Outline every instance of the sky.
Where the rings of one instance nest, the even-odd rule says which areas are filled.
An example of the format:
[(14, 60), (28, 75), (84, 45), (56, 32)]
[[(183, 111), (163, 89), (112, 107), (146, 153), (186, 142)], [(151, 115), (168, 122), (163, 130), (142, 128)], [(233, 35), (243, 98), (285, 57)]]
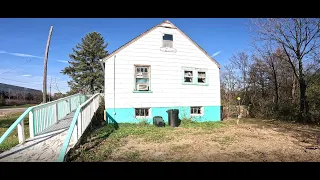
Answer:
[(108, 45), (106, 49), (109, 53), (121, 46), (140, 34), (165, 20), (169, 20), (203, 48), (210, 55), (216, 59), (222, 67), (228, 63), (230, 57), (235, 53), (248, 50), (250, 43), (249, 30), (248, 25), (251, 19), (233, 18), (0, 18), (0, 83), (3, 83), (42, 90), (44, 62), (44, 57), (50, 26), (54, 26), (51, 38), (48, 60), (47, 87), (49, 92), (51, 83), (51, 93), (60, 92), (64, 93), (70, 90), (67, 83), (69, 77), (60, 73), (62, 69), (68, 66), (69, 55), (75, 47), (87, 33), (95, 31), (101, 33)]

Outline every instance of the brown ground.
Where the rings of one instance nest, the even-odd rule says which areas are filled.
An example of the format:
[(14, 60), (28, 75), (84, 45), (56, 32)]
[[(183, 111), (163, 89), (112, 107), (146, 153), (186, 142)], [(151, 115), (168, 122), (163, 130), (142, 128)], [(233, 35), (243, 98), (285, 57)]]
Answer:
[(21, 113), (21, 114), (28, 108), (8, 108), (6, 109), (0, 109), (0, 117), (5, 116), (12, 115), (10, 114)]
[(240, 121), (238, 126), (233, 119), (223, 122), (226, 126), (213, 129), (179, 127), (167, 132), (164, 138), (166, 139), (159, 142), (150, 140), (144, 136), (130, 135), (117, 141), (118, 146), (109, 146), (116, 141), (107, 140), (111, 138), (105, 139), (98, 145), (85, 152), (90, 154), (91, 158), (83, 158), (83, 156), (78, 157), (73, 161), (186, 161), (199, 162), (208, 161), (227, 162), (234, 161), (238, 162), (255, 161), (261, 162), (266, 161), (278, 162), (279, 161), (315, 161), (320, 162), (320, 147), (316, 140), (320, 133), (320, 128), (315, 126), (299, 125), (291, 123), (286, 123), (278, 121), (268, 121), (249, 119)]

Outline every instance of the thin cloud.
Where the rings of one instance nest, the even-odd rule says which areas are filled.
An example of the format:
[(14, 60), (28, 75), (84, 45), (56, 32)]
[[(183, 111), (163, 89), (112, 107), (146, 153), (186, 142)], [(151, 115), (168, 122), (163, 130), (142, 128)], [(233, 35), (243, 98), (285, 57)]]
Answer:
[(27, 57), (40, 58), (42, 59), (43, 57), (26, 54), (20, 53), (7, 53), (9, 54), (20, 57)]
[(41, 58), (42, 60), (43, 57), (33, 55), (21, 53), (13, 53), (7, 52), (3, 50), (0, 50), (0, 53), (4, 54), (8, 54), (20, 57), (26, 57)]
[(33, 76), (29, 74), (26, 74), (21, 76), (28, 77)]
[(219, 51), (215, 53), (211, 56), (214, 57), (220, 54), (222, 51)]
[(64, 60), (56, 60), (56, 61), (64, 63), (68, 63), (68, 61)]

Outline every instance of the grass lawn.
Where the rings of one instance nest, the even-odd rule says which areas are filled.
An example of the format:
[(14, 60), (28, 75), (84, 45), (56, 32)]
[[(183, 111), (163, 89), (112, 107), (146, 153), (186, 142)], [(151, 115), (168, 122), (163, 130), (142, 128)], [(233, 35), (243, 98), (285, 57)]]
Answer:
[[(2, 136), (5, 132), (11, 125), (13, 122), (17, 120), (17, 119), (23, 112), (19, 113), (17, 113), (11, 114), (7, 116), (0, 116), (0, 136)], [(4, 151), (8, 150), (14, 146), (18, 144), (18, 138), (17, 127), (1, 145), (0, 143), (0, 153)], [(28, 116), (26, 116), (26, 118), (24, 120), (25, 125), (24, 129), (25, 131), (25, 135), (26, 139), (29, 138), (29, 127)]]
[(189, 161), (194, 162), (211, 161), (226, 162), (235, 161), (239, 162), (252, 161), (316, 161), (320, 161), (320, 148), (316, 141), (317, 135), (320, 135), (320, 128), (316, 126), (310, 126), (280, 121), (255, 119), (241, 119), (238, 125), (235, 120), (228, 120), (221, 122), (206, 122), (202, 123), (189, 121), (183, 121), (179, 127), (173, 128), (168, 126), (159, 128), (152, 125), (130, 124), (119, 124), (118, 129), (113, 125), (104, 126), (94, 129), (91, 133), (87, 133), (78, 147), (71, 150), (66, 161), (109, 161), (134, 162), (141, 161), (159, 161), (168, 162)]
[(5, 106), (0, 106), (0, 109), (15, 108), (26, 108), (37, 105), (39, 104), (25, 104), (23, 105), (19, 105)]

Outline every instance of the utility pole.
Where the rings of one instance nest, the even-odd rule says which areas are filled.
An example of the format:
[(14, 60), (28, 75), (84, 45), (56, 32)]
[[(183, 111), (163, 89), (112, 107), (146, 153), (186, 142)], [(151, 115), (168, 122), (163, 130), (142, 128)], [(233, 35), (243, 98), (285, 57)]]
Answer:
[(52, 78), (51, 76), (50, 87), (49, 99), (49, 103), (51, 99), (51, 88), (52, 82)]
[(26, 88), (24, 86), (24, 102), (25, 100), (25, 90)]
[(48, 56), (50, 43), (53, 27), (52, 25), (50, 28), (50, 29), (48, 38), (46, 48), (44, 60), (44, 68), (43, 83), (43, 103), (46, 103), (47, 101), (46, 97), (47, 95), (47, 66)]

